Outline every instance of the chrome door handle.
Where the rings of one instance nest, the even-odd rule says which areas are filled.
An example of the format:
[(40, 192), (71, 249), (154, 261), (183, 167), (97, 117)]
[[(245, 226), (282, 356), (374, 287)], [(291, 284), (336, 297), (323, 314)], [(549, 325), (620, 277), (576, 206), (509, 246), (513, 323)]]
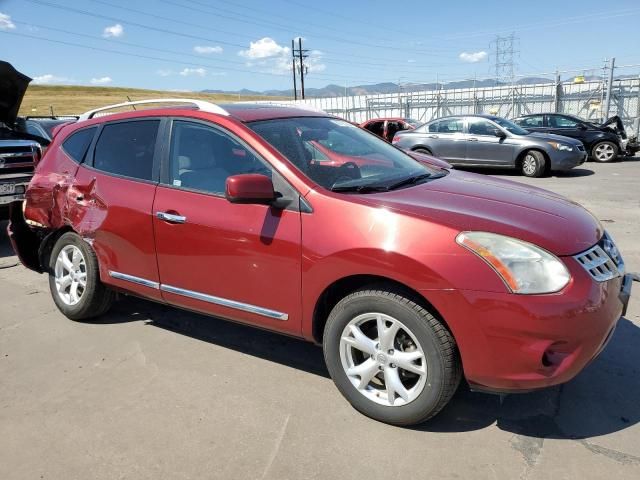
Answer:
[(476, 142), (479, 140), (476, 138), (468, 138), (468, 141)]
[(439, 138), (439, 136), (437, 135), (429, 135), (429, 138)]
[(176, 223), (181, 224), (186, 222), (186, 218), (187, 217), (174, 214), (172, 214), (165, 212), (156, 212), (156, 215), (158, 219), (171, 223)]

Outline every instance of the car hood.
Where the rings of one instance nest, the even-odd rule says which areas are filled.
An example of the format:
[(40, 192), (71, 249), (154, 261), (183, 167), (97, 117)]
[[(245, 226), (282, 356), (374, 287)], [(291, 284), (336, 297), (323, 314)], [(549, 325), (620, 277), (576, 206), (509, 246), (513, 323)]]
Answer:
[(11, 127), (15, 121), (25, 92), (31, 80), (29, 77), (19, 72), (8, 62), (0, 61), (0, 121)]
[(576, 139), (556, 134), (535, 132), (531, 132), (526, 136), (546, 141), (557, 141), (565, 143), (576, 146), (583, 145), (581, 141)]
[(552, 192), (511, 181), (461, 171), (451, 170), (447, 176), (416, 186), (389, 192), (361, 195), (357, 197), (365, 203), (422, 218), (462, 231), (482, 231), (502, 234), (533, 243), (559, 256), (576, 254), (593, 246), (602, 236), (603, 230), (598, 220), (589, 212), (578, 204)]

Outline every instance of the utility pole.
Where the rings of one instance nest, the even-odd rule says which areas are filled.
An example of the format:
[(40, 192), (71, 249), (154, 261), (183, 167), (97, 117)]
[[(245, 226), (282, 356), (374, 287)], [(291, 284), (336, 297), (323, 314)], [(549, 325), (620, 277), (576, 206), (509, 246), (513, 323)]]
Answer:
[(612, 91), (613, 91), (613, 83), (615, 64), (615, 58), (612, 58), (609, 67), (609, 72), (607, 86), (606, 101), (604, 109), (603, 121), (607, 121), (605, 120), (608, 119), (610, 111)]
[(292, 66), (293, 80), (293, 84), (294, 100), (297, 100), (297, 95), (296, 74), (296, 68), (295, 47), (295, 40), (292, 39), (291, 43), (292, 47), (291, 49), (292, 53)]
[(302, 46), (302, 38), (298, 36), (298, 49), (295, 48), (295, 40), (292, 40), (292, 50), (294, 77), (294, 90), (295, 86), (296, 57), (297, 55), (297, 68), (300, 75), (301, 91), (301, 98), (305, 99), (304, 77), (308, 70), (307, 66), (305, 65), (304, 60), (309, 56), (308, 54), (309, 50), (303, 49)]

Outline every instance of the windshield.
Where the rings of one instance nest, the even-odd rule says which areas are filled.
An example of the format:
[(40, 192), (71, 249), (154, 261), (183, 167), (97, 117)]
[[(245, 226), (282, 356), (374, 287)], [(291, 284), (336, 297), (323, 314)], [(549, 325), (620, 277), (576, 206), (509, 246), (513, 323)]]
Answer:
[(383, 191), (408, 186), (427, 179), (442, 176), (448, 172), (434, 167), (426, 166), (383, 140), (346, 121), (324, 117), (296, 117), (252, 122), (247, 125), (280, 152), (310, 179), (325, 188), (335, 191), (366, 193), (376, 191)]
[(511, 133), (518, 135), (526, 135), (530, 133), (529, 131), (524, 129), (518, 125), (508, 120), (499, 117), (495, 117), (490, 119)]
[(406, 119), (405, 122), (410, 125), (416, 128), (421, 125), (425, 123), (423, 122), (418, 120), (412, 119)]

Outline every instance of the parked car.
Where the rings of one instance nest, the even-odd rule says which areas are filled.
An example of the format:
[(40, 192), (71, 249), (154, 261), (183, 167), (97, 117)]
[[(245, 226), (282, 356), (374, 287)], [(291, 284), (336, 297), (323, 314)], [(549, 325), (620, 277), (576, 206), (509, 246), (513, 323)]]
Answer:
[(465, 115), (440, 118), (410, 131), (397, 132), (392, 143), (400, 148), (420, 152), (440, 158), (454, 165), (502, 168), (516, 168), (524, 175), (530, 177), (540, 177), (551, 171), (568, 170), (582, 164), (586, 159), (585, 149), (581, 142), (571, 138), (548, 134), (531, 133), (506, 119), (490, 115)]
[(621, 120), (618, 116), (612, 117), (602, 124), (587, 121), (576, 116), (553, 113), (542, 113), (522, 116), (514, 119), (515, 123), (528, 130), (534, 132), (551, 133), (574, 138), (581, 141), (585, 146), (587, 151), (593, 160), (600, 162), (609, 162), (617, 159), (619, 154), (633, 155), (640, 150), (640, 145), (635, 138), (628, 138)]
[(50, 143), (57, 129), (63, 125), (77, 121), (78, 117), (72, 116), (64, 116), (60, 117), (56, 116), (42, 117), (29, 116), (25, 118), (17, 120), (21, 123), (21, 130), (35, 136), (37, 136), (46, 140), (46, 145)]
[[(88, 320), (107, 313), (117, 291), (322, 343), (327, 368), (339, 390), (356, 409), (373, 418), (396, 425), (416, 424), (433, 416), (451, 399), (463, 374), (472, 389), (497, 392), (520, 391), (560, 384), (572, 378), (602, 350), (630, 299), (631, 275), (625, 275), (623, 259), (598, 219), (577, 204), (547, 191), (509, 181), (422, 164), (394, 146), (338, 118), (298, 109), (249, 104), (222, 106), (186, 99), (198, 109), (170, 107), (113, 114), (94, 118), (96, 110), (83, 115), (77, 123), (63, 127), (45, 154), (28, 189), (25, 207), (13, 209), (8, 234), (24, 266), (48, 274), (53, 300), (60, 311), (73, 320)], [(302, 142), (321, 140), (339, 133), (356, 149), (368, 150), (375, 161), (348, 166), (312, 164)], [(376, 157), (389, 159), (383, 166)]]
[(400, 118), (392, 117), (394, 118), (379, 118), (366, 121), (361, 124), (361, 127), (390, 142), (391, 142), (395, 134), (400, 131), (412, 130), (413, 129), (424, 123), (414, 119)]
[(8, 219), (9, 206), (12, 202), (23, 199), (26, 188), (33, 174), (34, 168), (43, 153), (40, 144), (34, 140), (33, 136), (24, 133), (16, 129), (15, 125), (19, 108), (26, 89), (31, 79), (17, 71), (8, 62), (0, 62), (0, 220)]

